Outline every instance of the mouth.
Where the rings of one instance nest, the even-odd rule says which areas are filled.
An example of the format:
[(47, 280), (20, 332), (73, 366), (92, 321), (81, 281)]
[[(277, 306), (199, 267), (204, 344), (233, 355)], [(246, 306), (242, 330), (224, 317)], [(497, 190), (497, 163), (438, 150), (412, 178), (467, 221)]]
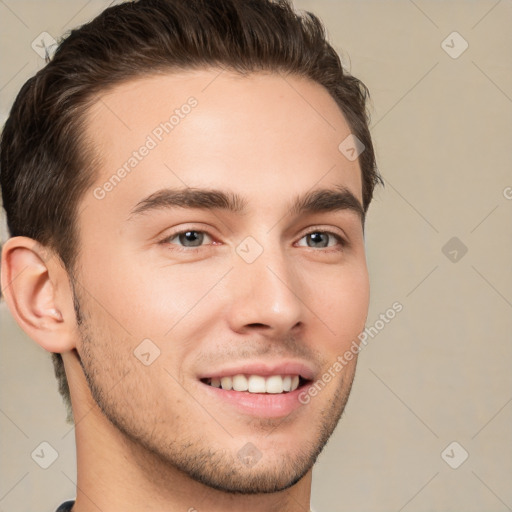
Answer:
[(297, 418), (301, 410), (305, 408), (310, 411), (312, 406), (304, 398), (319, 371), (308, 362), (289, 359), (278, 361), (232, 361), (231, 364), (214, 370), (207, 370), (203, 373), (196, 376), (202, 391), (219, 409), (228, 412), (235, 412), (260, 418), (282, 418), (294, 413), (293, 418)]
[(312, 383), (312, 380), (307, 379), (300, 375), (275, 375), (267, 376), (243, 374), (236, 374), (238, 375), (199, 379), (203, 384), (226, 391), (231, 391), (249, 394), (286, 394), (294, 392)]
[(203, 378), (199, 379), (200, 385), (205, 394), (222, 410), (226, 407), (231, 411), (259, 418), (270, 418), (281, 419), (293, 413), (299, 414), (300, 410), (309, 405), (301, 399), (301, 395), (307, 392), (307, 388), (312, 381), (298, 375), (273, 375), (267, 376), (238, 374), (233, 376)]

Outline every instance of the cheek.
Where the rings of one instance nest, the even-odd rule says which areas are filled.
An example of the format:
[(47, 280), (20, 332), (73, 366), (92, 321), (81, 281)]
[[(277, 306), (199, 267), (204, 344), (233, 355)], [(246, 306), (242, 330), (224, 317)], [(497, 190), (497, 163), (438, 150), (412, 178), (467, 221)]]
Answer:
[(329, 329), (327, 332), (333, 336), (327, 336), (333, 340), (333, 345), (339, 350), (340, 344), (347, 347), (360, 333), (364, 329), (369, 307), (369, 281), (366, 267), (356, 267), (349, 269), (342, 269), (330, 275), (323, 281), (317, 281), (316, 286), (309, 291), (310, 302), (313, 306), (313, 310)]
[(143, 325), (161, 336), (166, 336), (173, 332), (187, 328), (209, 321), (216, 315), (215, 304), (211, 299), (212, 291), (230, 267), (225, 265), (212, 265), (208, 266), (197, 264), (177, 265), (141, 266), (141, 270), (146, 272), (145, 278), (139, 277), (135, 285), (138, 296), (132, 304), (133, 316), (128, 315), (128, 321), (143, 317), (143, 322), (135, 322), (134, 329)]
[(187, 265), (155, 264), (151, 261), (132, 260), (129, 262), (118, 259), (118, 264), (108, 266), (108, 272), (103, 271), (93, 275), (86, 286), (109, 315), (112, 322), (118, 324), (135, 338), (155, 337), (160, 338), (173, 329), (175, 325), (179, 326), (190, 317), (197, 321), (195, 314), (196, 307), (227, 271), (223, 268), (215, 268), (208, 272), (193, 264)]

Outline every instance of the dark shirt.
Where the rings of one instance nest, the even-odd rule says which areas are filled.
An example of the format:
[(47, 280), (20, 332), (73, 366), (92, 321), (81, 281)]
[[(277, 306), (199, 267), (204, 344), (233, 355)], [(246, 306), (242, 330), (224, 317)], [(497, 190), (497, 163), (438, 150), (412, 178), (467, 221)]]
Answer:
[(60, 505), (56, 511), (57, 512), (71, 512), (72, 508), (73, 504), (74, 506), (74, 501), (67, 501)]

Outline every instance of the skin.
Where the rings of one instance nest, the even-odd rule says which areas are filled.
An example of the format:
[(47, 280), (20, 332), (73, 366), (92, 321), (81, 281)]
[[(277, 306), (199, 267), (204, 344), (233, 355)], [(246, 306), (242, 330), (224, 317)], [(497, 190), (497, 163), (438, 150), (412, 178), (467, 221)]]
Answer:
[[(46, 350), (62, 353), (71, 391), (76, 437), (78, 472), (76, 512), (186, 511), (235, 512), (309, 511), (313, 464), (337, 425), (348, 398), (356, 366), (356, 356), (310, 402), (282, 418), (253, 417), (228, 404), (207, 399), (198, 374), (230, 363), (291, 358), (308, 361), (319, 379), (364, 329), (370, 295), (361, 217), (351, 209), (292, 216), (286, 205), (298, 195), (319, 188), (335, 189), (342, 185), (362, 202), (361, 170), (358, 161), (348, 161), (337, 147), (351, 132), (343, 115), (325, 88), (304, 78), (258, 73), (243, 77), (215, 68), (140, 78), (117, 86), (97, 100), (87, 114), (87, 134), (103, 158), (94, 186), (83, 196), (78, 209), (80, 256), (74, 287), (82, 323), (77, 325), (70, 279), (59, 260), (29, 237), (9, 238), (2, 252), (2, 284), (10, 311), (26, 333)], [(177, 208), (148, 212), (128, 220), (130, 212), (141, 199), (164, 187), (212, 187), (242, 195), (248, 208), (244, 215), (221, 210)], [(192, 95), (198, 104), (104, 199), (94, 198), (93, 189), (105, 183), (155, 128)], [(250, 235), (264, 250), (253, 263), (248, 264), (235, 250)], [(160, 355), (147, 367), (133, 353), (147, 337), (160, 349)], [(249, 441), (260, 451), (261, 459), (253, 466), (244, 465), (236, 455)], [(330, 234), (327, 248), (312, 244), (308, 233), (327, 231), (344, 237), (349, 244), (344, 247)], [(186, 239), (170, 235), (187, 229), (204, 233), (203, 244), (191, 251)]]

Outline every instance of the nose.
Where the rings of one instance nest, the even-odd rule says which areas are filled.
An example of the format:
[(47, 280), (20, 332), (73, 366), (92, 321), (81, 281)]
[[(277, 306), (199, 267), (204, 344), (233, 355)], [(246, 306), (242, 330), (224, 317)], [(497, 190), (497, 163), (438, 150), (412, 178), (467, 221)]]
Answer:
[(300, 279), (280, 247), (271, 249), (265, 249), (254, 262), (249, 263), (237, 254), (235, 256), (235, 267), (230, 274), (230, 301), (228, 320), (233, 331), (241, 333), (256, 329), (274, 336), (283, 335), (298, 327), (304, 320), (307, 309), (304, 301), (308, 299), (301, 296), (301, 284)]

